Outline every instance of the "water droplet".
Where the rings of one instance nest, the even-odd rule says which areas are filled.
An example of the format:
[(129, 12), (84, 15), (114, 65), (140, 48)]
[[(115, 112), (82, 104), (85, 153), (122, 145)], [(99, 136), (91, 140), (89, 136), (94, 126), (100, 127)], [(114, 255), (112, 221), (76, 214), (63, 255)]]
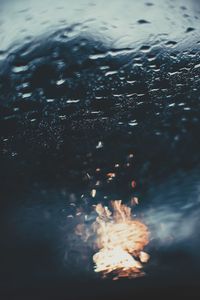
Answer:
[(134, 121), (130, 121), (129, 124), (130, 126), (134, 126), (138, 125), (138, 124), (136, 120), (132, 120)]
[(99, 141), (96, 147), (96, 149), (100, 149), (103, 148), (103, 144), (102, 141)]
[(187, 33), (191, 32), (195, 30), (196, 29), (192, 27), (188, 27), (186, 30), (186, 34)]
[(14, 73), (21, 73), (25, 72), (29, 69), (28, 65), (23, 65), (25, 66), (14, 66), (12, 70), (13, 70)]
[(141, 19), (137, 21), (139, 25), (140, 24), (146, 24), (150, 23), (150, 22), (144, 19)]
[(143, 45), (140, 49), (140, 51), (145, 53), (150, 51), (151, 47), (147, 45)]
[(119, 72), (116, 70), (114, 71), (109, 71), (105, 73), (105, 75), (106, 77), (112, 75), (117, 74)]
[(197, 63), (194, 67), (194, 69), (200, 68), (200, 62), (198, 65)]
[(178, 43), (175, 41), (168, 41), (164, 44), (167, 46), (174, 46)]
[(58, 85), (58, 86), (63, 84), (64, 82), (65, 84), (65, 80), (63, 79), (59, 79), (61, 80), (56, 81), (56, 85)]
[(146, 2), (145, 5), (149, 6), (153, 6), (154, 4), (151, 2)]

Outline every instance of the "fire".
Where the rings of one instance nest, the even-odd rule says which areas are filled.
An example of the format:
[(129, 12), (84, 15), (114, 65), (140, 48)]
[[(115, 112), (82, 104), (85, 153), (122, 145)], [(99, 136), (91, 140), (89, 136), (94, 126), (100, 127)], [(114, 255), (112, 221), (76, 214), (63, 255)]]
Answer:
[[(133, 278), (142, 276), (146, 273), (142, 271), (144, 263), (148, 262), (150, 255), (143, 251), (145, 247), (149, 242), (149, 232), (147, 226), (139, 220), (134, 218), (131, 212), (131, 208), (124, 204), (123, 205), (121, 200), (111, 201), (111, 211), (108, 207), (98, 203), (95, 207), (97, 215), (96, 220), (89, 226), (83, 223), (77, 225), (75, 231), (76, 235), (80, 236), (82, 240), (93, 248), (97, 252), (93, 255), (94, 271), (100, 273), (104, 278), (110, 274), (115, 279), (123, 277)], [(138, 205), (138, 197), (131, 198), (131, 205)], [(91, 192), (96, 194), (96, 189)], [(91, 196), (95, 196), (92, 193)]]
[[(95, 221), (90, 228), (82, 224), (77, 225), (75, 231), (77, 235), (81, 236), (84, 242), (88, 242), (91, 236), (95, 237), (93, 244), (94, 248), (98, 251), (93, 255), (94, 267), (94, 271), (99, 272), (105, 277), (110, 274), (114, 275), (113, 279), (117, 279), (121, 277), (126, 277), (131, 278), (143, 276), (145, 274), (142, 270), (143, 266), (142, 264), (147, 262), (150, 257), (147, 253), (143, 251), (144, 247), (149, 243), (149, 232), (147, 226), (140, 221), (141, 220), (134, 219), (131, 213), (131, 208), (123, 204), (121, 200), (111, 201), (112, 207), (112, 213), (108, 207), (101, 204), (96, 205), (95, 209), (98, 215)], [(138, 200), (137, 197), (133, 204), (138, 204)]]
[[(95, 215), (94, 212), (90, 215), (85, 214), (83, 208), (75, 214), (80, 218), (80, 223), (75, 228), (75, 234), (79, 236), (88, 247), (96, 252), (93, 256), (94, 267), (94, 271), (101, 274), (104, 277), (110, 276), (114, 279), (125, 277), (131, 278), (143, 276), (145, 274), (143, 271), (143, 264), (148, 262), (150, 255), (143, 251), (149, 242), (149, 231), (146, 225), (141, 220), (137, 219), (132, 215), (131, 208), (139, 204), (138, 197), (134, 196), (131, 191), (130, 200), (130, 206), (123, 204), (121, 200), (117, 200), (109, 202), (109, 208), (100, 204), (94, 205), (97, 215), (94, 222)], [(94, 178), (98, 174), (96, 180), (91, 182), (90, 199), (95, 200), (99, 195), (101, 190), (101, 186), (110, 185), (111, 181), (119, 180), (119, 173), (122, 166), (124, 173), (124, 168), (131, 167), (134, 155), (130, 152), (125, 162), (115, 163), (110, 170), (105, 172), (99, 167), (95, 169), (95, 175), (91, 176), (87, 173), (88, 179)], [(136, 185), (136, 181), (132, 178), (130, 178), (129, 188), (135, 189)], [(105, 195), (103, 199), (107, 199), (107, 195)]]
[(149, 232), (147, 226), (137, 219), (133, 219), (131, 212), (131, 208), (121, 203), (121, 200), (117, 200), (112, 202), (112, 213), (107, 207), (100, 204), (96, 205), (96, 211), (98, 215), (93, 225), (93, 229), (96, 235), (96, 240), (95, 245), (98, 251), (93, 257), (93, 260), (95, 264), (94, 272), (101, 272), (105, 278), (110, 273), (115, 274), (115, 279), (122, 277), (136, 277), (144, 275), (141, 269), (143, 268), (142, 263), (147, 262), (149, 258), (149, 255), (143, 251), (144, 247), (149, 243)]
[(117, 247), (113, 249), (108, 249), (104, 248), (102, 249), (93, 256), (93, 260), (96, 264), (95, 268), (95, 272), (100, 272), (109, 273), (113, 271), (115, 271), (119, 272), (120, 269), (120, 273), (119, 275), (123, 273), (129, 275), (130, 271), (134, 273), (137, 273), (139, 268), (140, 270), (142, 267), (141, 263), (137, 261), (126, 251), (124, 251), (121, 247)]

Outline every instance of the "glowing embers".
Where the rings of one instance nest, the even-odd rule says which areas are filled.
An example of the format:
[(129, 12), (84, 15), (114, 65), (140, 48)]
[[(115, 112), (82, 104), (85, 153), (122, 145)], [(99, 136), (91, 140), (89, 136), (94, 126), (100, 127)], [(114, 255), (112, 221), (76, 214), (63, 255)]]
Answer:
[(140, 270), (143, 268), (141, 262), (147, 262), (149, 258), (148, 254), (142, 251), (149, 241), (149, 235), (148, 228), (141, 221), (134, 219), (131, 214), (131, 208), (125, 205), (120, 201), (112, 201), (113, 214), (108, 208), (98, 204), (96, 207), (96, 211), (98, 215), (94, 224), (93, 224), (96, 235), (96, 247), (100, 250), (92, 257), (95, 264), (95, 272), (101, 272), (105, 276), (110, 273), (115, 273), (115, 279), (121, 277), (137, 277), (145, 274)]
[(137, 261), (126, 251), (125, 251), (120, 247), (115, 247), (117, 248), (110, 249), (104, 248), (102, 249), (93, 256), (93, 260), (96, 266), (95, 267), (95, 272), (102, 272), (105, 274), (107, 274), (115, 271), (117, 273), (118, 277), (129, 277), (130, 275), (134, 275), (134, 277), (141, 274), (140, 270), (142, 267), (141, 263)]
[(76, 234), (80, 235), (86, 243), (92, 235), (92, 245), (96, 252), (93, 256), (94, 266), (94, 272), (100, 272), (104, 278), (105, 276), (111, 275), (113, 279), (117, 279), (121, 277), (126, 277), (131, 278), (143, 276), (144, 272), (142, 271), (143, 265), (141, 265), (149, 260), (149, 255), (143, 251), (144, 247), (149, 243), (149, 232), (147, 226), (140, 221), (141, 220), (134, 219), (131, 213), (131, 208), (121, 203), (121, 200), (111, 201), (112, 208), (110, 211), (108, 207), (98, 203), (95, 207), (97, 214), (96, 220), (93, 223), (90, 228), (80, 224), (76, 228)]

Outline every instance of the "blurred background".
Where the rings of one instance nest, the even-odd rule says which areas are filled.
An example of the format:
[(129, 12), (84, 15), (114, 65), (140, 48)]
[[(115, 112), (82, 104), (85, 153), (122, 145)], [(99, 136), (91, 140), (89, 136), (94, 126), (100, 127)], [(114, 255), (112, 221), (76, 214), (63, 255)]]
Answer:
[[(108, 1), (82, 0), (69, 1), (33, 0), (0, 0), (0, 193), (1, 201), (0, 294), (3, 298), (10, 297), (14, 299), (62, 296), (66, 299), (89, 298), (126, 298), (135, 296), (146, 297), (152, 295), (176, 295), (181, 297), (187, 293), (193, 295), (199, 290), (200, 270), (199, 214), (200, 210), (200, 144), (199, 140), (200, 50), (200, 2), (196, 0), (112, 0)], [(80, 221), (76, 216), (77, 209), (81, 210), (81, 217), (89, 223), (93, 218), (92, 205), (101, 202), (106, 205), (113, 199), (122, 199), (126, 204), (134, 195), (140, 198), (140, 204), (134, 212), (150, 227), (151, 241), (148, 247), (151, 259), (145, 270), (147, 276), (131, 280), (125, 279), (118, 281), (102, 280), (99, 275), (94, 273), (92, 260), (93, 250), (78, 239), (74, 234), (75, 225)], [(108, 172), (116, 172), (116, 177), (108, 182), (105, 177)], [(99, 180), (96, 197), (91, 197), (91, 191)], [(132, 180), (136, 181), (136, 188), (132, 188), (130, 184)]]

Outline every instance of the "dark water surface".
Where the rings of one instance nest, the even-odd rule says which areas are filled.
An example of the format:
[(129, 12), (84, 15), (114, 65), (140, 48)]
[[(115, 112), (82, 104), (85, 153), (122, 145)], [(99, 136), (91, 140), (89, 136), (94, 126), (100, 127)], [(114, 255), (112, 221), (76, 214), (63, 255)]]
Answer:
[[(200, 190), (200, 148), (199, 135), (200, 129), (199, 116), (200, 84), (200, 4), (198, 0), (154, 1), (73, 1), (18, 1), (11, 0), (0, 2), (0, 165), (1, 226), (0, 263), (0, 298), (36, 298), (63, 297), (67, 299), (126, 298), (156, 296), (182, 297), (187, 294), (192, 295), (199, 291), (200, 273), (200, 242), (199, 238)], [(147, 249), (152, 258), (145, 269), (147, 275), (143, 278), (117, 281), (103, 280), (93, 272), (92, 249), (82, 244), (73, 234), (73, 229), (78, 220), (74, 216), (78, 207), (83, 207), (83, 216), (88, 224), (95, 218), (91, 205), (100, 201), (107, 205), (111, 199), (119, 199), (128, 202), (132, 196), (140, 197), (140, 205), (135, 212), (150, 227), (151, 241)], [(100, 182), (95, 199), (90, 194), (96, 182)], [(116, 177), (108, 183), (105, 176), (110, 172), (116, 172)], [(130, 182), (136, 180), (136, 188), (132, 190)]]

